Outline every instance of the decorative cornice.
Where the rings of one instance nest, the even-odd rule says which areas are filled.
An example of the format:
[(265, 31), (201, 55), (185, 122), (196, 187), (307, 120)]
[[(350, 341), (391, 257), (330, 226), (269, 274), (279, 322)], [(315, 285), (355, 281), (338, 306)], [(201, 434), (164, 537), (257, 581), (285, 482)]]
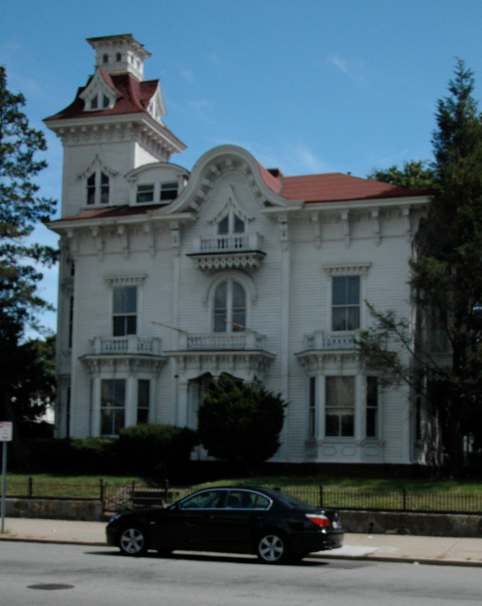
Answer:
[(123, 286), (134, 286), (142, 284), (145, 280), (148, 274), (110, 274), (103, 277), (107, 284), (112, 287)]
[(372, 264), (371, 262), (344, 262), (346, 263), (324, 264), (323, 263), (322, 268), (328, 275), (366, 275), (368, 272)]
[(195, 263), (197, 268), (203, 271), (211, 272), (235, 269), (249, 271), (253, 271), (259, 268), (266, 254), (260, 251), (229, 253), (189, 254)]
[(86, 169), (77, 175), (77, 179), (80, 180), (85, 179), (97, 169), (100, 169), (112, 177), (118, 176), (119, 172), (109, 167), (103, 162), (97, 153), (94, 158), (87, 167)]

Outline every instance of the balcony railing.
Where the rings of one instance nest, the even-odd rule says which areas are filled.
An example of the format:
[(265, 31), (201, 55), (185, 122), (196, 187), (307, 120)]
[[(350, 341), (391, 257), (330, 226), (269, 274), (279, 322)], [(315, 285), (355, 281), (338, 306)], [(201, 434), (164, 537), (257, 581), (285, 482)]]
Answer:
[(161, 339), (154, 337), (142, 337), (135, 335), (130, 335), (121, 337), (95, 337), (92, 341), (92, 353), (97, 354), (123, 354), (146, 355), (160, 355), (162, 351), (161, 343)]
[(323, 331), (316, 331), (311, 334), (305, 335), (303, 345), (305, 350), (352, 350), (356, 348), (355, 339), (355, 335), (351, 334), (346, 334), (326, 333)]
[(196, 238), (193, 244), (192, 254), (202, 254), (236, 252), (261, 251), (263, 244), (263, 237), (259, 234), (256, 233), (252, 234), (221, 235), (204, 238)]
[(263, 350), (266, 339), (266, 336), (253, 332), (249, 332), (241, 333), (220, 333), (198, 334), (190, 334), (182, 335), (181, 340), (181, 349), (196, 351), (203, 350), (208, 350), (212, 351), (221, 350), (237, 350), (241, 351), (252, 350)]

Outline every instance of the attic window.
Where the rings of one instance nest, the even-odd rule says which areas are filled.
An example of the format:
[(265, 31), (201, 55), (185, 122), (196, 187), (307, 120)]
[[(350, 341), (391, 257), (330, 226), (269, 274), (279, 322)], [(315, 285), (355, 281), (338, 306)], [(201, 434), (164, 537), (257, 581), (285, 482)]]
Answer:
[(103, 58), (103, 63), (105, 64), (109, 62), (109, 56), (108, 54), (104, 54), (102, 60)]
[(97, 95), (91, 99), (90, 104), (90, 109), (93, 110), (98, 108), (98, 97)]
[(161, 184), (160, 197), (160, 201), (168, 201), (172, 200), (176, 198), (178, 194), (178, 182), (169, 182)]
[(122, 60), (122, 55), (119, 51), (117, 54), (116, 52), (116, 61), (119, 62)]
[(110, 103), (110, 102), (109, 98), (105, 95), (103, 95), (103, 108), (108, 108)]
[(137, 190), (136, 203), (148, 203), (154, 201), (154, 185), (152, 184), (137, 185)]

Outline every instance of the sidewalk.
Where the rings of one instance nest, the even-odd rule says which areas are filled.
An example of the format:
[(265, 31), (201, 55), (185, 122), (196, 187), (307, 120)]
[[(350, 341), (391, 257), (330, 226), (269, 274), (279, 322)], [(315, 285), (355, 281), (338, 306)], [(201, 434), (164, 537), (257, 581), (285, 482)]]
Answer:
[[(387, 535), (346, 534), (344, 547), (336, 550), (317, 553), (316, 557), (335, 559), (362, 559), (378, 561), (413, 562), (424, 564), (475, 566), (482, 566), (482, 538), (454, 538), (396, 535)], [(93, 522), (16, 518), (7, 518), (5, 525), (6, 532), (0, 535), (0, 540), (7, 540), (79, 544), (105, 546), (105, 522)]]

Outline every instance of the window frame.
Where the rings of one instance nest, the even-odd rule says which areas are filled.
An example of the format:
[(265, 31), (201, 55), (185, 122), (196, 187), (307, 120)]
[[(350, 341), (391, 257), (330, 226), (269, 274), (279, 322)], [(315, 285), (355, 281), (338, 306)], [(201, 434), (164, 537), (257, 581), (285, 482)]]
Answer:
[[(331, 275), (331, 301), (330, 299), (331, 332), (336, 333), (351, 333), (359, 330), (362, 326), (362, 283), (361, 276), (358, 274)], [(341, 304), (334, 302), (335, 294), (335, 280), (352, 280), (355, 279), (358, 281), (358, 303), (345, 302)], [(343, 310), (345, 313), (344, 324), (344, 328), (338, 329), (335, 326), (335, 310)], [(348, 327), (349, 312), (354, 309), (358, 311), (358, 321), (357, 326), (352, 327)], [(347, 294), (348, 286), (345, 286), (345, 297)]]
[[(103, 415), (105, 410), (109, 410), (113, 412), (113, 415), (111, 421), (112, 425), (111, 429), (115, 429), (117, 413), (121, 410), (122, 419), (122, 423), (119, 429), (126, 427), (126, 420), (127, 412), (126, 408), (127, 398), (127, 379), (123, 378), (102, 378), (100, 381), (100, 408), (99, 412), (100, 416), (99, 421), (99, 435), (103, 437), (113, 436), (117, 436), (118, 432), (113, 432), (105, 433), (103, 430)], [(112, 383), (123, 384), (123, 405), (105, 406), (104, 403), (107, 398), (104, 398), (103, 392), (104, 385), (107, 383)]]
[[(179, 193), (179, 185), (178, 181), (169, 181), (165, 182), (161, 182), (159, 190), (159, 202), (162, 204), (169, 204), (178, 197)], [(165, 197), (163, 197), (163, 193), (165, 194), (174, 193), (174, 195), (168, 195)]]
[[(155, 204), (155, 199), (156, 183), (140, 183), (136, 185), (135, 197), (135, 201), (136, 205), (147, 204)], [(152, 192), (152, 196), (148, 199), (139, 199), (142, 195), (146, 196), (148, 192)], [(144, 188), (143, 192), (139, 191)]]
[(307, 395), (308, 407), (308, 439), (313, 440), (317, 439), (318, 431), (317, 433), (318, 410), (317, 401), (318, 399), (319, 381), (317, 376), (310, 376), (308, 380), (308, 391)]
[[(211, 315), (212, 333), (221, 334), (245, 333), (248, 325), (248, 294), (246, 288), (240, 281), (235, 278), (225, 278), (217, 283), (213, 290)], [(241, 329), (234, 329), (234, 324), (233, 319), (236, 312), (234, 305), (234, 287), (235, 283), (241, 289), (244, 295), (244, 324)], [(216, 319), (217, 315), (216, 298), (217, 291), (222, 285), (226, 285), (226, 289), (225, 322), (226, 330), (216, 330)]]
[[(125, 338), (131, 335), (139, 335), (139, 329), (138, 315), (139, 311), (139, 289), (137, 285), (114, 285), (112, 289), (112, 298), (111, 315), (112, 319), (111, 324), (113, 337)], [(116, 303), (115, 299), (116, 299), (115, 291), (119, 289), (135, 289), (135, 312), (116, 312), (115, 309)], [(116, 334), (116, 318), (124, 318), (124, 323), (123, 321), (125, 332), (122, 334)], [(135, 332), (129, 332), (129, 322), (128, 318), (130, 318), (135, 317)]]
[[(136, 383), (137, 393), (136, 421), (136, 425), (143, 424), (148, 424), (150, 421), (151, 390), (151, 381), (152, 380), (140, 377), (138, 378)], [(141, 384), (147, 384), (146, 395), (147, 393), (147, 405), (141, 405), (141, 388), (140, 390)], [(140, 411), (147, 412), (145, 420), (139, 420)]]
[[(325, 375), (324, 398), (324, 439), (330, 439), (355, 440), (357, 429), (356, 421), (357, 411), (357, 375)], [(352, 383), (352, 404), (350, 407), (342, 405), (330, 405), (328, 396), (329, 384), (331, 380), (346, 380), (350, 379)], [(338, 433), (328, 433), (328, 419), (330, 408), (332, 411), (330, 416), (338, 416)], [(343, 435), (343, 416), (352, 416), (352, 433), (349, 435)], [(343, 411), (353, 411), (348, 415), (343, 413)]]
[(104, 170), (94, 170), (86, 177), (86, 198), (85, 205), (88, 207), (104, 207), (110, 205), (111, 176)]
[[(375, 440), (379, 438), (380, 430), (379, 426), (380, 408), (380, 384), (377, 376), (373, 375), (369, 375), (366, 377), (365, 388), (365, 437), (370, 440)], [(373, 433), (369, 435), (368, 426), (369, 428), (369, 412), (374, 412), (374, 429)], [(370, 403), (370, 389), (369, 385), (373, 380), (375, 383), (374, 391), (375, 399), (375, 403)]]

